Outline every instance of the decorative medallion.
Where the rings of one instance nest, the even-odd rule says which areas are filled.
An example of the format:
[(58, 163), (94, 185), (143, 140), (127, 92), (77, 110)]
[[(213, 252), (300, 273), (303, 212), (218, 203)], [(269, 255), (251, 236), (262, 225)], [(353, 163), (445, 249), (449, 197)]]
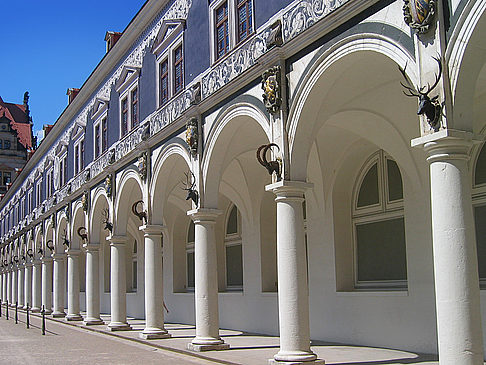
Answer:
[(273, 47), (278, 47), (282, 46), (283, 42), (282, 31), (282, 24), (280, 20), (277, 20), (276, 22), (271, 25), (271, 30), (266, 40), (266, 45), (268, 50), (269, 49)]
[(192, 94), (190, 100), (190, 105), (196, 105), (200, 103), (201, 99), (201, 84), (202, 83), (198, 82), (192, 87)]
[(88, 211), (89, 199), (89, 193), (88, 191), (84, 191), (84, 192), (81, 199), (82, 206), (84, 211), (86, 212)]
[(112, 174), (108, 174), (105, 179), (105, 182), (104, 182), (106, 193), (108, 198), (112, 197), (113, 191), (113, 181), (112, 183), (113, 176)]
[(436, 0), (404, 0), (403, 10), (405, 23), (410, 26), (413, 31), (420, 34), (426, 33), (429, 29), (434, 17), (436, 10)]
[(262, 88), (264, 92), (263, 96), (263, 100), (266, 108), (269, 113), (274, 114), (279, 110), (282, 102), (281, 96), (280, 85), (280, 66), (274, 66), (263, 73), (262, 78)]
[(144, 152), (139, 156), (138, 161), (138, 171), (140, 176), (143, 181), (145, 181), (147, 177), (147, 154), (148, 153)]
[(194, 157), (197, 153), (198, 147), (199, 132), (198, 131), (198, 119), (196, 118), (191, 118), (187, 121), (186, 128), (186, 141), (190, 148), (191, 153)]

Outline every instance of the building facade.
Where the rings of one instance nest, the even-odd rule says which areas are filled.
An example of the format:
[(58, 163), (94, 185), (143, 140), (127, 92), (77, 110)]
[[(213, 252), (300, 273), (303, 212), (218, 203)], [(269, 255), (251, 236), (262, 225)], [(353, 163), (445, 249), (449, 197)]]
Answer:
[[(486, 308), (484, 285), (486, 278), (486, 151), (483, 147), (486, 74), (485, 1), (265, 0), (149, 0), (119, 37), (107, 32), (108, 52), (58, 120), (0, 203), (2, 300), (94, 325), (101, 323), (100, 312), (111, 314), (110, 330), (130, 330), (126, 314), (147, 320), (143, 338), (167, 338), (164, 321), (196, 324), (196, 336), (187, 346), (196, 351), (228, 349), (218, 332), (220, 327), (281, 336), (273, 363), (323, 362), (310, 351), (309, 338), (440, 354), (440, 364), (483, 364), (483, 331)], [(161, 305), (164, 301), (171, 311), (165, 318)]]

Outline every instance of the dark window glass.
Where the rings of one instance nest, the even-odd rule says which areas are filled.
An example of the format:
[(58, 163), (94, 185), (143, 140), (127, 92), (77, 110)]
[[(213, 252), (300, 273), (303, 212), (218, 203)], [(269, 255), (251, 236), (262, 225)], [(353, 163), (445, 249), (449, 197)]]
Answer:
[(184, 81), (183, 62), (183, 55), (182, 46), (181, 44), (174, 52), (174, 94), (176, 94), (183, 90), (183, 86)]
[(227, 223), (227, 234), (234, 234), (238, 233), (238, 228), (237, 213), (237, 209), (234, 205), (229, 215)]
[(379, 203), (378, 177), (378, 167), (376, 162), (368, 171), (363, 180), (361, 184), (359, 192), (358, 199), (357, 207), (363, 207)]
[(67, 183), (68, 179), (68, 175), (67, 160), (67, 155), (63, 160), (63, 174), (64, 178), (63, 185)]
[(389, 201), (399, 200), (403, 198), (403, 188), (401, 174), (398, 166), (394, 160), (387, 159), (387, 164), (388, 186), (388, 197)]
[(188, 233), (187, 241), (188, 243), (192, 243), (195, 242), (195, 226), (193, 222), (191, 221), (189, 226)]
[(399, 218), (376, 222), (359, 224), (356, 225), (357, 245), (357, 258), (358, 282), (376, 281), (407, 280), (406, 255), (405, 235), (404, 218)]
[(124, 136), (127, 134), (128, 130), (128, 103), (127, 98), (124, 98), (122, 101), (122, 136)]
[(9, 140), (5, 140), (4, 143), (4, 148), (6, 149), (10, 149), (11, 145), (11, 142)]
[(161, 106), (165, 104), (169, 99), (169, 83), (168, 66), (168, 62), (169, 61), (165, 60), (164, 61), (160, 63), (159, 69), (160, 73), (160, 86), (159, 84), (160, 90), (159, 89), (160, 94), (160, 104)]
[(79, 170), (81, 171), (84, 167), (84, 160), (85, 146), (84, 141), (83, 139), (80, 143), (80, 163)]
[(132, 128), (136, 128), (138, 126), (139, 122), (138, 103), (138, 88), (135, 88), (131, 93), (131, 99), (132, 105), (131, 109), (132, 113), (131, 117), (132, 119)]
[(79, 165), (78, 167), (79, 161), (79, 145), (76, 145), (75, 148), (75, 153), (74, 170), (74, 174), (77, 175), (79, 171)]
[(479, 206), (474, 208), (475, 225), (476, 233), (477, 249), (478, 259), (479, 279), (486, 279), (486, 205), (483, 206)]
[(107, 149), (107, 119), (105, 118), (103, 118), (102, 123), (102, 152), (105, 152)]
[(188, 252), (187, 255), (187, 287), (190, 288), (194, 288), (195, 284), (195, 269), (194, 252)]
[(477, 185), (486, 183), (486, 148), (483, 146), (477, 160), (475, 170), (475, 177), (474, 181), (475, 185)]
[(229, 49), (229, 44), (228, 9), (228, 5), (226, 1), (220, 7), (216, 9), (216, 32), (217, 54), (218, 59), (228, 53)]
[(11, 183), (11, 173), (9, 172), (3, 172), (3, 179), (4, 185)]
[(237, 11), (238, 17), (238, 42), (242, 41), (250, 35), (252, 31), (252, 11), (251, 0), (238, 0), (238, 7)]
[(242, 254), (242, 248), (241, 244), (231, 246), (226, 246), (226, 260), (227, 282), (227, 287), (236, 286), (243, 286), (243, 277)]
[(3, 149), (3, 142), (4, 141), (0, 140), (0, 149)]
[(95, 126), (95, 158), (97, 158), (100, 154), (100, 126), (99, 124)]

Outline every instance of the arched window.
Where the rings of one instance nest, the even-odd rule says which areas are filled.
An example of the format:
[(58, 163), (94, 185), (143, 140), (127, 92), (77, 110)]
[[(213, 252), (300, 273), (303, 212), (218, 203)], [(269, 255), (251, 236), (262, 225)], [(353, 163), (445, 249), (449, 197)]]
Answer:
[(242, 246), (239, 211), (234, 204), (229, 210), (229, 214), (227, 215), (225, 235), (225, 247), (226, 269), (226, 286), (227, 290), (242, 290), (243, 286), (243, 274), (242, 251)]
[(485, 145), (483, 145), (476, 159), (474, 170), (472, 196), (475, 224), (479, 274), (480, 284), (482, 288), (486, 287), (486, 208), (486, 150)]
[(191, 219), (188, 229), (187, 233), (186, 248), (186, 289), (189, 291), (193, 291), (195, 286), (195, 266), (194, 253), (195, 231), (195, 226), (193, 221)]
[(396, 162), (381, 150), (369, 158), (363, 167), (354, 190), (354, 195), (352, 212), (354, 248), (354, 258), (355, 288), (407, 288), (407, 274), (405, 228), (403, 208), (403, 188), (400, 170)]
[(133, 246), (132, 257), (132, 289), (133, 291), (137, 291), (137, 242), (136, 239)]

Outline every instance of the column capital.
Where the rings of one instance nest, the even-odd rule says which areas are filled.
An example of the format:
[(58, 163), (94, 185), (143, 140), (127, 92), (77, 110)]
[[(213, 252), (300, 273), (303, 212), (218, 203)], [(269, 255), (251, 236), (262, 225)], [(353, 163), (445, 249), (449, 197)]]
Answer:
[(127, 240), (128, 240), (126, 236), (116, 235), (111, 235), (107, 237), (106, 240), (109, 241), (111, 246), (115, 246), (119, 245), (121, 246), (126, 244)]
[(199, 223), (204, 222), (211, 223), (215, 223), (216, 220), (218, 216), (222, 214), (222, 211), (217, 209), (209, 208), (196, 208), (198, 209), (194, 209), (187, 212), (187, 215), (190, 216), (194, 223)]
[(430, 163), (435, 161), (456, 160), (469, 160), (471, 147), (475, 144), (480, 143), (484, 141), (484, 137), (470, 132), (460, 130), (448, 129), (444, 129), (437, 132), (417, 138), (411, 140), (411, 147), (417, 147), (422, 146), (427, 154), (428, 155), (427, 160)]
[(46, 256), (45, 256), (41, 258), (41, 262), (51, 262), (53, 261), (52, 257)]
[(155, 235), (161, 235), (166, 228), (165, 226), (161, 225), (143, 225), (139, 227), (140, 232), (141, 231), (144, 232), (145, 235), (150, 235), (148, 236)]
[(53, 260), (56, 261), (62, 260), (66, 258), (66, 254), (64, 253), (54, 253), (51, 255)]
[(273, 192), (277, 197), (279, 199), (294, 199), (303, 200), (305, 191), (309, 189), (313, 188), (313, 184), (308, 182), (300, 181), (281, 180), (275, 183), (271, 184), (265, 186), (265, 190)]
[(83, 248), (85, 248), (87, 252), (99, 251), (101, 245), (98, 243), (85, 243), (87, 244), (83, 244)]
[(67, 250), (66, 251), (67, 257), (78, 256), (80, 255), (81, 251), (78, 249), (69, 249)]

